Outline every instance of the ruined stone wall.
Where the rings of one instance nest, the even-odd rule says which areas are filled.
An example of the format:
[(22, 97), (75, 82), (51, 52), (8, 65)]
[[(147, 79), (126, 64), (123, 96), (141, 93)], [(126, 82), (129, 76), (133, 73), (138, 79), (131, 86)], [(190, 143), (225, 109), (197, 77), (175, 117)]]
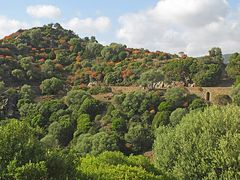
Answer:
[(191, 94), (195, 94), (200, 97), (201, 97), (206, 100), (208, 100), (212, 102), (214, 102), (216, 97), (219, 95), (230, 95), (232, 90), (232, 87), (186, 87), (186, 88)]

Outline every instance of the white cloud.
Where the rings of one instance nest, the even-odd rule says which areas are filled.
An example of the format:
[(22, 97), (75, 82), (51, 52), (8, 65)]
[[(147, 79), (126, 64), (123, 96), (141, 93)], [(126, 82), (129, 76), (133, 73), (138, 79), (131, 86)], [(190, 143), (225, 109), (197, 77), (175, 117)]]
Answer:
[(26, 10), (27, 14), (28, 14), (33, 17), (38, 18), (43, 18), (54, 19), (60, 17), (61, 13), (61, 11), (58, 7), (51, 5), (31, 5), (33, 6), (28, 6)]
[(70, 19), (67, 23), (63, 25), (64, 27), (72, 30), (79, 34), (81, 36), (90, 36), (98, 34), (96, 33), (101, 33), (105, 32), (110, 28), (111, 24), (110, 19), (107, 17), (102, 16), (95, 19), (91, 18), (81, 19), (77, 17)]
[(130, 46), (148, 48), (154, 50), (161, 50), (169, 52), (176, 53), (180, 51), (184, 51), (191, 55), (201, 55), (206, 53), (211, 47), (218, 46), (222, 48), (224, 52), (231, 52), (240, 50), (238, 42), (240, 41), (240, 23), (239, 25), (240, 16), (234, 15), (239, 13), (233, 11), (229, 6), (227, 0), (159, 0), (155, 7), (138, 13), (125, 15), (119, 18), (119, 20), (121, 27), (117, 34), (118, 38), (124, 43)]
[(4, 16), (0, 16), (0, 36), (1, 38), (14, 32), (20, 29), (27, 28), (29, 27), (27, 23), (19, 21), (14, 19), (10, 19)]

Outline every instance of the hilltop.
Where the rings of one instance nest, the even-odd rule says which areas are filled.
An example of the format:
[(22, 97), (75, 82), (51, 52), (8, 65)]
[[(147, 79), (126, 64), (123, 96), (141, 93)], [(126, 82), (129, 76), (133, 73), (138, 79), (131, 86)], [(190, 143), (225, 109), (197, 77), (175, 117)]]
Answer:
[(138, 85), (142, 79), (142, 85), (146, 76), (157, 70), (161, 70), (164, 76), (161, 80), (169, 83), (173, 81), (182, 81), (185, 85), (194, 83), (199, 86), (213, 86), (217, 84), (221, 77), (222, 66), (221, 51), (217, 48), (213, 48), (211, 55), (200, 58), (195, 58), (187, 57), (184, 53), (181, 57), (169, 53), (158, 51), (154, 52), (144, 49), (137, 49), (129, 48), (125, 45), (113, 43), (105, 47), (97, 41), (95, 37), (90, 37), (80, 38), (72, 31), (63, 29), (60, 24), (56, 23), (25, 30), (20, 30), (0, 40), (0, 58), (1, 62), (0, 75), (1, 78), (7, 86), (20, 86), (26, 83), (38, 85), (45, 79), (56, 77), (64, 81), (68, 85), (86, 85), (93, 82), (116, 85)]

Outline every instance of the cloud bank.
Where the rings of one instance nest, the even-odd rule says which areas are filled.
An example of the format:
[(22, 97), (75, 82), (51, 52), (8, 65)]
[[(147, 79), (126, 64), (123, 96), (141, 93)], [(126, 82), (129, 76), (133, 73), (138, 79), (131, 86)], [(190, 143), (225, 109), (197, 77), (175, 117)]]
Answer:
[(8, 18), (4, 16), (0, 16), (0, 37), (3, 37), (12, 33), (20, 29), (28, 28), (29, 27), (27, 23), (13, 19)]
[(59, 17), (60, 17), (61, 13), (61, 11), (58, 7), (51, 5), (30, 5), (32, 6), (28, 6), (26, 10), (27, 14), (35, 18), (42, 18), (55, 19)]
[(91, 18), (81, 19), (77, 17), (75, 17), (71, 19), (66, 23), (63, 26), (68, 29), (70, 29), (77, 33), (81, 36), (90, 36), (95, 35), (99, 33), (103, 33), (110, 29), (111, 23), (109, 18), (104, 16), (100, 16), (102, 17), (98, 17), (95, 19)]
[(220, 46), (227, 54), (228, 52), (239, 51), (240, 31), (240, 10), (231, 10), (227, 0), (160, 0), (155, 6), (150, 9), (141, 12), (124, 15), (119, 18), (120, 28), (117, 33), (117, 36), (121, 42), (125, 43), (129, 46), (148, 48), (154, 50), (161, 50), (169, 52), (176, 53), (180, 51), (184, 51), (189, 54), (197, 56), (205, 54), (211, 47)]

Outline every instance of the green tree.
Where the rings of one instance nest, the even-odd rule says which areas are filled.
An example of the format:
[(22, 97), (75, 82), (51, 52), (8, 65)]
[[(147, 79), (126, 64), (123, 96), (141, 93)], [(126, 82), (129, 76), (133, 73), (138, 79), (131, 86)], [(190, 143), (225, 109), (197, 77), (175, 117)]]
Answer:
[(172, 103), (175, 107), (175, 108), (177, 107), (181, 107), (186, 100), (187, 94), (185, 90), (180, 88), (170, 88), (172, 89), (168, 89), (165, 94), (165, 96), (164, 94), (166, 100)]
[(14, 179), (21, 180), (33, 179), (44, 180), (47, 178), (47, 170), (46, 165), (44, 161), (40, 161), (42, 162), (34, 163), (30, 162), (20, 167), (11, 167), (10, 165), (9, 169), (13, 169), (11, 173), (10, 171), (10, 174), (14, 174), (13, 177)]
[(213, 106), (212, 107), (206, 108), (204, 112), (200, 111), (193, 111), (184, 117), (180, 123), (176, 128), (163, 127), (159, 129), (156, 134), (156, 140), (154, 144), (155, 164), (161, 171), (173, 174), (176, 178), (185, 179), (239, 179), (239, 170), (238, 159), (240, 152), (240, 132), (238, 125), (240, 122), (240, 109), (236, 106), (225, 106), (221, 107)]
[(128, 157), (119, 152), (105, 152), (97, 156), (89, 156), (82, 158), (77, 167), (77, 170), (82, 173), (82, 179), (101, 179), (105, 180), (136, 179), (140, 179), (138, 180), (149, 179), (153, 180), (156, 179), (163, 179), (165, 178), (159, 175), (159, 174), (150, 163), (149, 161), (142, 156), (132, 156)]
[(24, 99), (28, 100), (33, 101), (33, 99), (35, 95), (35, 93), (33, 89), (30, 85), (26, 85), (26, 84), (22, 86), (19, 93), (22, 100), (23, 99)]
[(50, 134), (54, 136), (52, 137), (54, 137), (58, 140), (59, 144), (59, 145), (63, 146), (67, 146), (70, 141), (72, 140), (73, 136), (74, 128), (70, 118), (67, 114), (66, 116), (60, 117), (62, 118), (58, 121), (60, 122), (53, 122), (48, 128), (49, 135)]
[(141, 124), (135, 124), (130, 127), (128, 131), (125, 135), (125, 138), (126, 142), (131, 144), (132, 146), (132, 151), (137, 154), (140, 153), (142, 153), (146, 151), (150, 150), (153, 142), (153, 137), (150, 129), (142, 126)]
[(117, 131), (117, 132), (121, 133), (125, 132), (126, 128), (126, 121), (122, 118), (114, 118), (112, 121), (112, 126), (113, 130)]
[(51, 95), (52, 94), (56, 94), (61, 90), (63, 90), (63, 84), (62, 80), (61, 80), (57, 78), (54, 77), (50, 79), (47, 79), (43, 81), (42, 82), (40, 86), (42, 93), (43, 94), (47, 94)]
[(4, 91), (5, 89), (5, 83), (2, 81), (0, 81), (0, 93)]
[(88, 132), (92, 125), (92, 123), (90, 119), (90, 116), (87, 114), (82, 114), (82, 116), (81, 114), (77, 120), (77, 130), (74, 135), (76, 136), (77, 134), (77, 136), (81, 134), (84, 134)]
[(27, 124), (26, 123), (15, 120), (9, 120), (9, 122), (4, 125), (0, 125), (0, 159), (1, 157), (0, 166), (0, 177), (4, 179), (10, 179), (9, 175), (11, 175), (9, 171), (8, 167), (13, 165), (14, 162), (14, 167), (19, 167), (21, 170), (21, 167), (26, 165), (26, 169), (28, 166), (28, 162), (36, 163), (44, 159), (44, 155), (45, 151), (41, 144), (35, 135), (35, 131)]
[(169, 111), (162, 111), (160, 112), (159, 112), (155, 115), (153, 120), (152, 123), (152, 127), (154, 130), (161, 126), (165, 126), (169, 125), (170, 121), (169, 119), (171, 114), (171, 112)]
[(240, 83), (239, 85), (235, 87), (232, 91), (231, 95), (233, 102), (239, 106), (240, 106)]
[(89, 98), (89, 96), (86, 91), (82, 90), (72, 90), (68, 92), (66, 97), (65, 98), (65, 102), (68, 107), (72, 110), (78, 110), (86, 98)]
[(101, 153), (105, 151), (115, 151), (119, 149), (118, 144), (118, 140), (116, 136), (112, 134), (109, 134), (105, 132), (100, 132), (96, 134), (92, 137), (92, 147), (91, 154), (96, 155)]
[(226, 68), (226, 70), (228, 74), (228, 76), (232, 78), (232, 79), (236, 79), (239, 75), (240, 77), (240, 55), (239, 53), (235, 53), (232, 55), (231, 56), (229, 60), (229, 62)]
[(170, 118), (170, 122), (171, 126), (175, 127), (175, 126), (179, 124), (183, 117), (187, 114), (187, 110), (183, 108), (179, 108), (177, 109), (171, 113)]
[(208, 104), (202, 99), (198, 98), (197, 98), (193, 100), (189, 106), (190, 111), (191, 110), (198, 109), (205, 109), (203, 108), (207, 107)]
[(14, 77), (18, 80), (22, 81), (26, 80), (26, 75), (24, 71), (20, 69), (14, 69), (11, 73), (13, 76)]
[(161, 80), (162, 82), (164, 78), (162, 72), (158, 70), (151, 70), (147, 71), (142, 74), (141, 75), (140, 80), (139, 78), (139, 83), (144, 86), (148, 86), (149, 84), (152, 88), (156, 88), (154, 86), (154, 84), (160, 82)]

